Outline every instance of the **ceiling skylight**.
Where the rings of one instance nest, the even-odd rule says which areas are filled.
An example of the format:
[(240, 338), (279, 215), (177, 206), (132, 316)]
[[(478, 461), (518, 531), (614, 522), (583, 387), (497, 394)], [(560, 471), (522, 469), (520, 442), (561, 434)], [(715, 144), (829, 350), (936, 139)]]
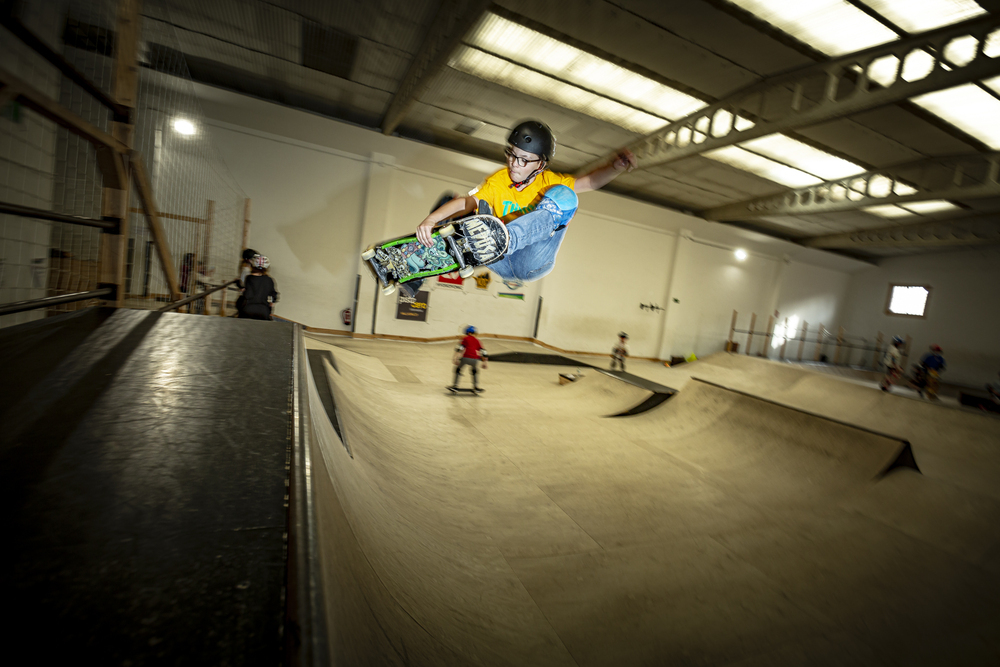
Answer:
[(518, 63), (589, 90), (627, 103), (669, 120), (682, 118), (705, 106), (705, 102), (699, 99), (531, 29), (488, 12), (480, 22), (464, 40), (467, 44)]
[(922, 32), (964, 21), (986, 13), (974, 0), (861, 0), (867, 5), (899, 27), (910, 33)]
[(543, 74), (469, 47), (459, 47), (449, 63), (452, 68), (559, 105), (597, 118), (641, 134), (648, 134), (668, 124), (665, 120), (569, 84), (551, 78)]
[[(836, 56), (850, 53), (898, 39), (898, 34), (845, 0), (730, 0), (730, 1), (783, 31), (809, 44), (827, 55)], [(899, 0), (900, 4), (912, 4), (913, 0)]]
[(822, 180), (805, 172), (735, 146), (730, 146), (703, 152), (703, 156), (758, 175), (762, 177), (793, 188), (804, 187), (821, 184)]
[(824, 180), (835, 180), (863, 172), (865, 169), (858, 165), (815, 148), (804, 143), (780, 134), (773, 134), (738, 144), (745, 149), (769, 157), (818, 177)]
[[(970, 83), (941, 91), (937, 91), (913, 98), (913, 102), (995, 149), (1000, 148), (1000, 123), (996, 123), (1000, 115), (1000, 101), (990, 93), (974, 83)], [(984, 81), (984, 84), (995, 90), (1000, 87), (1000, 78)]]

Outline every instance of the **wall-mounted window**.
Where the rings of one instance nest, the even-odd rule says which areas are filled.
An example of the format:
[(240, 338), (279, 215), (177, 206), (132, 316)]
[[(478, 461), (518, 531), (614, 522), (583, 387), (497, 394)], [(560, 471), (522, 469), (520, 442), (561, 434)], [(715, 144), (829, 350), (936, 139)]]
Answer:
[(925, 317), (931, 288), (929, 285), (906, 285), (892, 284), (889, 288), (886, 306), (886, 314), (893, 315), (916, 317)]

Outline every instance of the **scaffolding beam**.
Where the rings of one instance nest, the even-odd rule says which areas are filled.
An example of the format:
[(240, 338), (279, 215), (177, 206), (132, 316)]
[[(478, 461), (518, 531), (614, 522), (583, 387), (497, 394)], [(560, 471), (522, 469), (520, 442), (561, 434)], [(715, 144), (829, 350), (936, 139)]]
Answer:
[(946, 221), (928, 221), (834, 234), (808, 239), (802, 242), (807, 247), (826, 249), (846, 249), (870, 247), (925, 248), (995, 244), (1000, 242), (1000, 216), (994, 215), (978, 216)]
[[(1000, 25), (1000, 15), (991, 14), (954, 25), (905, 38), (764, 79), (627, 145), (639, 158), (642, 167), (651, 167), (778, 132), (785, 132), (903, 101), (919, 95), (1000, 75), (1000, 59), (987, 40)], [(977, 43), (972, 60), (946, 60), (947, 47), (954, 39), (973, 37)], [(614, 151), (582, 167), (578, 173), (586, 173), (607, 163), (619, 151)]]
[(804, 215), (848, 211), (877, 206), (911, 203), (932, 200), (966, 200), (1000, 196), (1000, 153), (993, 152), (929, 158), (825, 182), (816, 185), (720, 206), (702, 211), (701, 215), (710, 221), (737, 221), (764, 216)]
[(409, 110), (434, 77), (446, 64), (448, 59), (460, 44), (463, 37), (489, 6), (490, 0), (442, 0), (424, 41), (412, 61), (387, 109), (381, 124), (382, 134), (391, 135), (402, 121)]

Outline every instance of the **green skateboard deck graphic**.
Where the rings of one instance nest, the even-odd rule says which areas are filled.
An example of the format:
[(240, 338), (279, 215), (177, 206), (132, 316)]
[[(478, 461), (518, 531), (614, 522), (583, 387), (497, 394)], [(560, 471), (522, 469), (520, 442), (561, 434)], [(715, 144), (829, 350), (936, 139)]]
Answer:
[(400, 276), (399, 282), (405, 282), (456, 270), (460, 267), (448, 252), (445, 239), (436, 232), (432, 236), (435, 242), (431, 247), (426, 247), (417, 240), (415, 236), (398, 239), (381, 246), (389, 255)]

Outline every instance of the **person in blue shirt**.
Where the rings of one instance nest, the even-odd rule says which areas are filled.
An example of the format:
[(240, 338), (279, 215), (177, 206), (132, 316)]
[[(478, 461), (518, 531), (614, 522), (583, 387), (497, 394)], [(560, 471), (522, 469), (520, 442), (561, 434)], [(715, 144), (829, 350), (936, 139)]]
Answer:
[(918, 389), (921, 396), (926, 392), (928, 398), (936, 401), (938, 392), (939, 376), (942, 371), (946, 369), (946, 363), (942, 353), (942, 348), (935, 344), (930, 346), (930, 351), (921, 358), (920, 364), (924, 377), (924, 385), (922, 389)]

